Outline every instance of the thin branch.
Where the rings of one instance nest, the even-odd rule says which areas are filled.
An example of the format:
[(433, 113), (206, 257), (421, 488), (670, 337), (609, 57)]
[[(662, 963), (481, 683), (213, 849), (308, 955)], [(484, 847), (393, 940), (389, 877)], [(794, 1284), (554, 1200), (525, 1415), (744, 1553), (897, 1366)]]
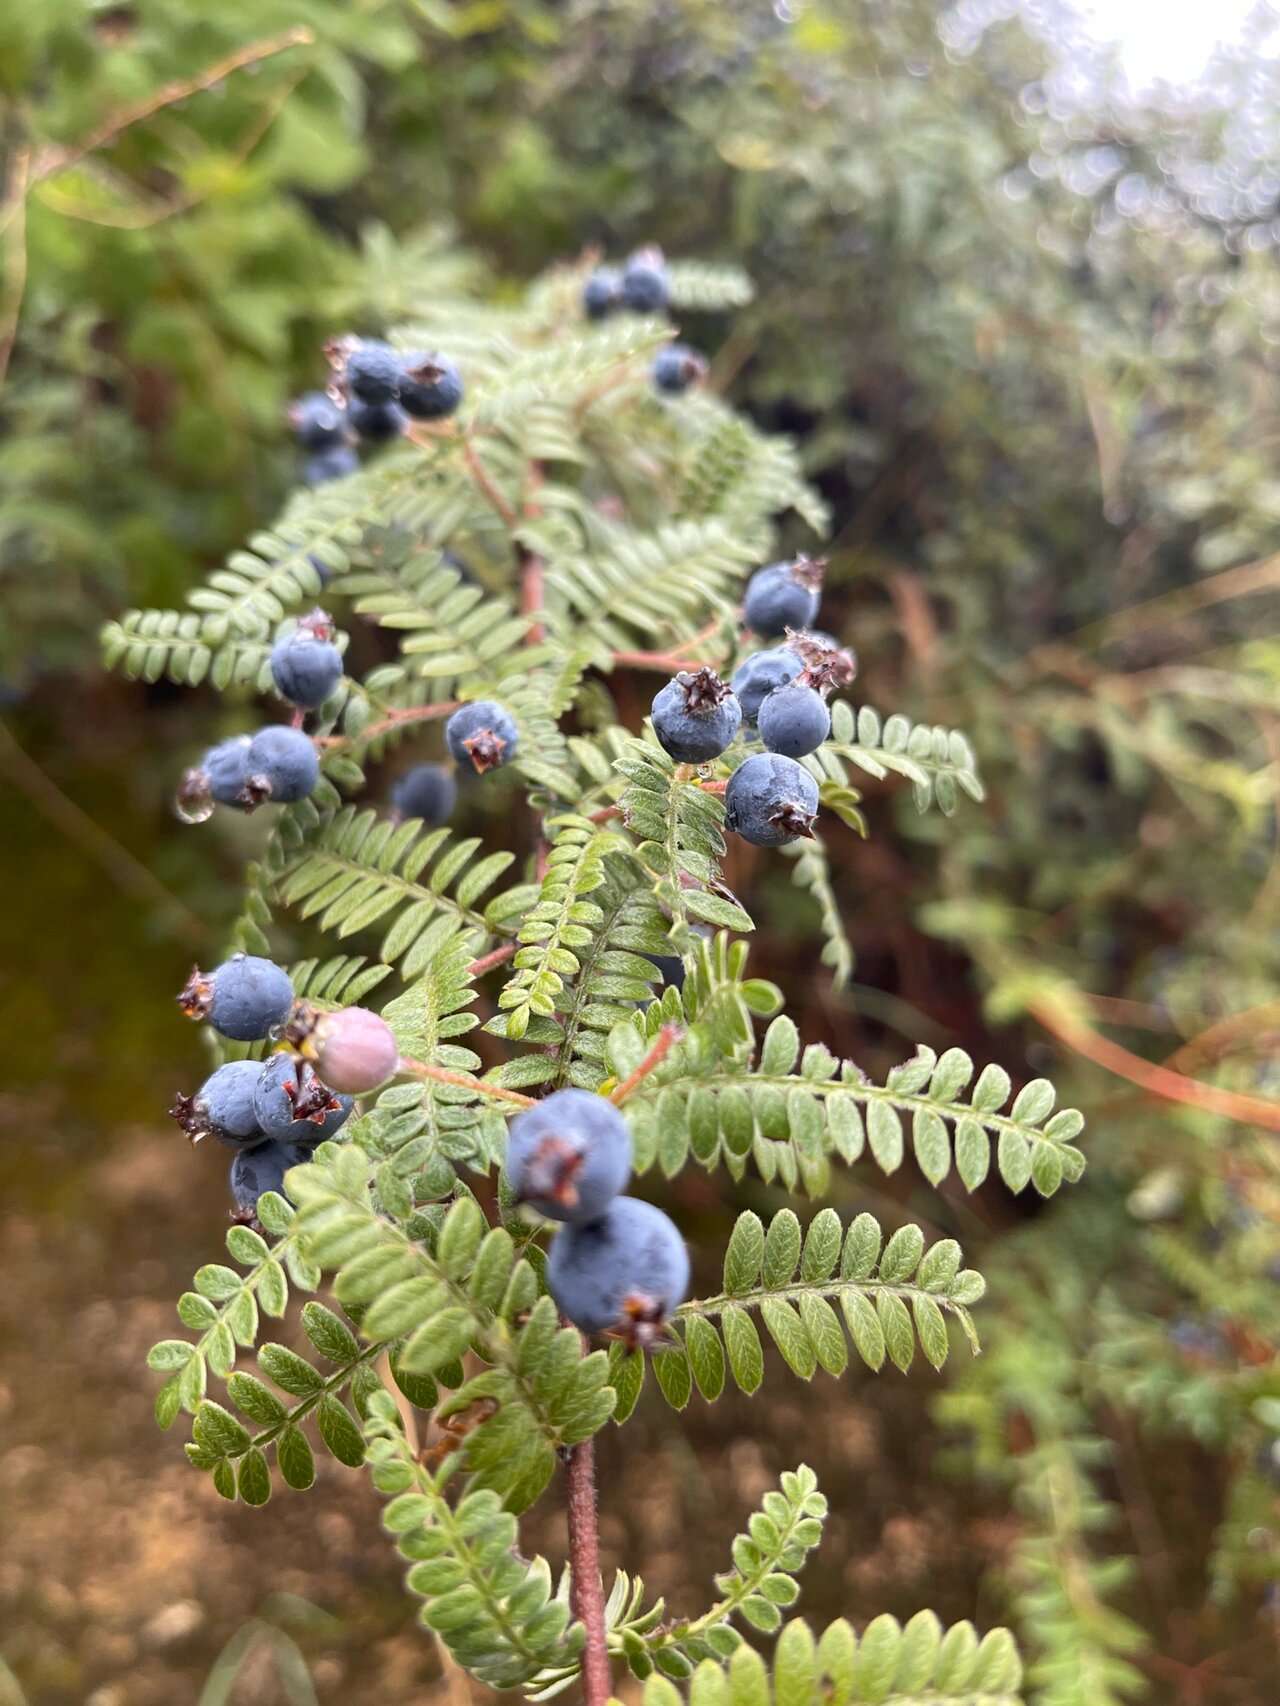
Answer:
[(1274, 1131), (1280, 1131), (1280, 1103), (1232, 1092), (1185, 1076), (1137, 1056), (1045, 1000), (1031, 1004), (1030, 1011), (1039, 1022), (1063, 1043), (1088, 1059), (1156, 1096)]
[(1, 208), (4, 222), (4, 279), (0, 295), (0, 386), (4, 382), (16, 334), (25, 290), (27, 270), (26, 223), (26, 203), (31, 161), (30, 148), (20, 147), (15, 150), (10, 161)]
[(676, 673), (690, 666), (686, 654), (695, 650), (720, 631), (721, 622), (717, 619), (706, 626), (697, 634), (666, 652), (618, 651), (612, 653), (612, 662), (617, 666)]
[(471, 962), (466, 969), (469, 974), (478, 977), (513, 957), (518, 950), (518, 943), (509, 943)]
[(459, 708), (459, 701), (447, 701), (393, 710), (384, 718), (367, 726), (354, 736), (338, 736), (316, 737), (315, 744), (326, 751), (357, 743), (365, 744), (383, 734), (406, 726), (447, 716)]
[(682, 1040), (685, 1031), (677, 1024), (666, 1024), (661, 1029), (644, 1058), (633, 1072), (613, 1089), (610, 1100), (616, 1105), (621, 1104), (634, 1090), (665, 1058), (673, 1046)]
[[(608, 1654), (603, 1586), (601, 1577), (593, 1439), (589, 1438), (566, 1450), (568, 1544), (570, 1572), (570, 1597), (573, 1616), (584, 1625), (586, 1637), (582, 1660), (583, 1706), (606, 1706), (612, 1695), (612, 1677)], [(584, 1337), (584, 1353), (590, 1349)]]
[(516, 511), (497, 486), (471, 441), (463, 439), (463, 457), (470, 472), (477, 485), (509, 528), (514, 530), (518, 526), (519, 518)]
[(311, 45), (315, 40), (314, 32), (305, 26), (299, 26), (274, 37), (252, 44), (222, 58), (191, 79), (166, 85), (154, 94), (112, 115), (93, 133), (76, 145), (46, 150), (37, 160), (32, 180), (38, 182), (53, 176), (114, 141), (123, 131), (157, 113), (215, 85), (236, 71), (255, 64), (295, 46)]
[(506, 1101), (525, 1107), (534, 1105), (534, 1099), (514, 1091), (484, 1082), (464, 1073), (454, 1071), (428, 1063), (401, 1057), (397, 1065), (399, 1075), (428, 1079), (458, 1086), (479, 1095)]
[[(523, 614), (535, 618), (542, 614), (544, 587), (543, 577), (544, 561), (539, 555), (520, 545), (518, 552), (521, 576), (521, 610)], [(541, 622), (535, 619), (529, 627), (526, 637), (529, 644), (539, 644), (545, 636), (545, 630)]]

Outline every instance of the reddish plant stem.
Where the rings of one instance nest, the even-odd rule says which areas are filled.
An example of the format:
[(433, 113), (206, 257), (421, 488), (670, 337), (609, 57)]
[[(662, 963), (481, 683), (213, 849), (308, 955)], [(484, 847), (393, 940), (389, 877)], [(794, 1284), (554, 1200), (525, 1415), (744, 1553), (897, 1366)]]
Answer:
[(325, 749), (340, 747), (356, 741), (364, 743), (392, 730), (415, 723), (435, 719), (449, 715), (459, 708), (459, 701), (448, 701), (419, 706), (407, 707), (392, 711), (385, 718), (367, 726), (356, 736), (339, 736), (317, 737), (316, 745)]
[[(521, 546), (517, 548), (520, 565), (521, 585), (521, 610), (523, 614), (536, 618), (543, 612), (543, 558)], [(545, 631), (541, 622), (535, 619), (531, 624), (526, 637), (529, 644), (539, 644), (545, 636)]]
[(621, 815), (621, 807), (617, 804), (612, 804), (601, 808), (595, 812), (590, 814), (588, 820), (593, 823), (603, 823)]
[(479, 976), (512, 958), (517, 951), (519, 944), (509, 943), (471, 962), (467, 968), (468, 973), (473, 976)]
[(615, 1105), (619, 1104), (661, 1063), (673, 1046), (683, 1038), (684, 1033), (681, 1027), (675, 1024), (668, 1024), (663, 1026), (644, 1058), (633, 1072), (614, 1089), (610, 1099)]
[(718, 620), (711, 623), (693, 637), (666, 652), (618, 651), (611, 654), (614, 665), (643, 669), (649, 669), (676, 673), (690, 666), (685, 654), (694, 650), (716, 635), (721, 628)]
[[(589, 1438), (565, 1451), (568, 1496), (567, 1505), (571, 1611), (584, 1626), (586, 1637), (582, 1660), (583, 1706), (605, 1706), (612, 1695), (612, 1677), (608, 1654), (604, 1596), (600, 1565), (593, 1440)], [(584, 1352), (589, 1348), (584, 1338)]]
[(519, 519), (516, 511), (497, 486), (471, 441), (463, 440), (463, 457), (471, 474), (477, 485), (508, 527), (512, 529), (517, 527)]
[(514, 1091), (482, 1082), (467, 1074), (450, 1070), (431, 1064), (401, 1057), (396, 1068), (401, 1075), (428, 1079), (453, 1084), (480, 1094), (526, 1107), (533, 1105), (533, 1099)]

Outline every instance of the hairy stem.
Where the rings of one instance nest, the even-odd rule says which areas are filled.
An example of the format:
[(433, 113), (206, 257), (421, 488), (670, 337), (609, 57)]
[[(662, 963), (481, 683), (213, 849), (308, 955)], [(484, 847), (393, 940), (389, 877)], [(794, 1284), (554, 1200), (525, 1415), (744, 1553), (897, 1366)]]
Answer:
[(459, 708), (459, 701), (446, 701), (394, 709), (383, 718), (364, 727), (356, 736), (334, 736), (316, 737), (315, 744), (322, 749), (339, 748), (357, 743), (366, 744), (383, 734), (405, 726), (450, 715)]
[(459, 1086), (477, 1094), (513, 1103), (525, 1107), (533, 1105), (533, 1099), (517, 1092), (483, 1082), (465, 1073), (454, 1071), (429, 1063), (401, 1057), (397, 1066), (398, 1072), (404, 1076), (430, 1079)]
[(593, 1439), (589, 1438), (568, 1449), (565, 1455), (568, 1489), (568, 1534), (571, 1607), (574, 1617), (584, 1625), (586, 1639), (582, 1659), (583, 1700), (586, 1706), (605, 1706), (612, 1694), (612, 1678), (608, 1655), (604, 1597), (600, 1566)]
[(673, 1046), (683, 1038), (684, 1033), (681, 1027), (675, 1024), (666, 1024), (661, 1029), (645, 1056), (635, 1070), (612, 1091), (611, 1099), (615, 1105), (620, 1103), (660, 1064)]

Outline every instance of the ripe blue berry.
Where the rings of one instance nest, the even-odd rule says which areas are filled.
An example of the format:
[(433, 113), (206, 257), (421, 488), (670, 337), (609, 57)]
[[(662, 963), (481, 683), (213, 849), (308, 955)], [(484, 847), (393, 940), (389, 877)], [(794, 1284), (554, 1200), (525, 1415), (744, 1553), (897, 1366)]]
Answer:
[(399, 1050), (394, 1034), (383, 1018), (367, 1009), (353, 1006), (330, 1013), (300, 1005), (282, 1039), (315, 1065), (316, 1074), (329, 1090), (357, 1096), (374, 1091), (396, 1074), (399, 1066)]
[(345, 338), (330, 348), (331, 357), (339, 371), (342, 385), (352, 398), (371, 405), (393, 403), (397, 398), (400, 372), (400, 357), (390, 344), (378, 339), (358, 340)]
[(815, 752), (830, 733), (830, 713), (820, 693), (802, 679), (768, 694), (761, 707), (759, 717), (759, 736), (767, 750), (795, 759)]
[(679, 395), (705, 376), (708, 367), (705, 358), (685, 345), (674, 343), (665, 346), (655, 354), (651, 371), (656, 388), (668, 394)]
[(438, 353), (416, 352), (402, 358), (399, 376), (399, 401), (406, 413), (418, 419), (433, 420), (452, 415), (460, 404), (463, 394), (463, 383), (456, 365), (448, 358)]
[(407, 426), (408, 418), (403, 408), (394, 402), (367, 402), (354, 397), (347, 407), (351, 428), (362, 441), (370, 443), (383, 443), (402, 436)]
[(718, 756), (731, 744), (741, 724), (741, 709), (730, 687), (710, 668), (702, 668), (694, 672), (683, 671), (657, 693), (652, 704), (653, 727), (660, 744), (679, 763), (701, 763)]
[(310, 738), (301, 730), (282, 725), (268, 725), (252, 738), (246, 757), (247, 778), (239, 801), (248, 811), (267, 801), (286, 804), (298, 802), (312, 792), (319, 778), (319, 764), (316, 749)]
[(342, 655), (332, 640), (333, 626), (324, 611), (314, 610), (276, 643), (270, 655), (270, 668), (275, 687), (282, 697), (301, 708), (317, 708), (335, 691), (343, 673)]
[(761, 753), (746, 759), (729, 780), (724, 798), (727, 826), (750, 843), (764, 847), (784, 846), (800, 837), (812, 837), (812, 826), (819, 807), (818, 787), (813, 777), (792, 759), (772, 753)]
[(636, 252), (626, 263), (622, 279), (622, 300), (626, 308), (637, 313), (656, 314), (666, 312), (670, 297), (670, 281), (661, 250), (652, 245)]
[(744, 599), (743, 614), (747, 625), (757, 633), (766, 636), (782, 636), (789, 629), (805, 629), (812, 623), (819, 606), (825, 560), (800, 557), (793, 562), (779, 562), (759, 570), (749, 579)]
[(565, 1226), (552, 1241), (547, 1264), (547, 1284), (558, 1307), (579, 1328), (587, 1333), (611, 1332), (634, 1344), (651, 1343), (686, 1295), (690, 1273), (687, 1249), (677, 1228), (661, 1210), (639, 1199), (618, 1196), (595, 1223)]
[(589, 276), (583, 288), (582, 298), (584, 310), (589, 319), (600, 320), (612, 312), (620, 305), (622, 285), (621, 275), (614, 268), (602, 267)]
[(731, 683), (740, 705), (744, 722), (753, 727), (757, 722), (762, 704), (769, 694), (795, 680), (804, 667), (803, 659), (787, 647), (776, 647), (751, 654), (735, 670)]
[(313, 487), (347, 476), (357, 471), (360, 465), (356, 451), (345, 443), (332, 446), (309, 457), (303, 468), (303, 483)]
[(445, 728), (445, 737), (450, 753), (460, 765), (470, 765), (478, 775), (507, 764), (515, 754), (519, 739), (517, 727), (510, 713), (493, 701), (477, 701), (463, 705), (449, 718)]
[(240, 1041), (262, 1040), (288, 1017), (294, 1002), (293, 984), (285, 971), (267, 959), (239, 953), (206, 975), (195, 967), (177, 1000), (188, 1017), (206, 1020), (225, 1037)]
[(264, 1066), (259, 1063), (252, 1094), (255, 1116), (261, 1131), (270, 1139), (313, 1145), (332, 1136), (347, 1120), (354, 1106), (353, 1097), (336, 1095), (320, 1081), (309, 1064), (288, 1053), (280, 1052), (271, 1055)]
[(233, 805), (238, 803), (238, 797), (244, 785), (247, 773), (246, 766), (250, 740), (248, 736), (237, 736), (225, 740), (205, 754), (200, 767), (208, 777), (209, 790), (213, 799), (222, 804)]
[(230, 1185), (237, 1212), (235, 1218), (248, 1223), (255, 1223), (258, 1199), (267, 1191), (284, 1194), (283, 1177), (290, 1168), (310, 1161), (311, 1149), (307, 1146), (272, 1141), (262, 1144), (254, 1149), (241, 1151), (233, 1159), (230, 1172)]
[(619, 1111), (601, 1095), (576, 1088), (556, 1092), (514, 1118), (509, 1127), (506, 1173), (518, 1199), (548, 1218), (577, 1224), (597, 1219), (626, 1185), (631, 1175), (632, 1147), (628, 1126)]
[(250, 1147), (265, 1141), (254, 1107), (254, 1093), (261, 1069), (259, 1062), (241, 1060), (227, 1063), (217, 1069), (201, 1086), (193, 1097), (178, 1095), (171, 1112), (193, 1144), (208, 1136), (230, 1145)]
[(436, 828), (448, 821), (454, 809), (457, 790), (453, 775), (443, 765), (427, 763), (418, 766), (404, 774), (394, 785), (391, 797), (394, 814), (400, 819), (421, 819), (428, 827)]
[(305, 394), (290, 405), (288, 412), (288, 420), (304, 448), (313, 452), (322, 452), (343, 445), (346, 437), (346, 417), (343, 407), (324, 392), (311, 392)]

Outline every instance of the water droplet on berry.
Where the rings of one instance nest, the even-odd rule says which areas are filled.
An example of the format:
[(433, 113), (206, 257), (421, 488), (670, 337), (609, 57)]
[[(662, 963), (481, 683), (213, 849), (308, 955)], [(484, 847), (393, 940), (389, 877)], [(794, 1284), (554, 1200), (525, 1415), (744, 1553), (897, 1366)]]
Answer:
[(175, 795), (173, 805), (175, 814), (181, 822), (189, 824), (203, 823), (213, 814), (214, 804), (207, 775), (202, 770), (192, 770), (185, 775)]

